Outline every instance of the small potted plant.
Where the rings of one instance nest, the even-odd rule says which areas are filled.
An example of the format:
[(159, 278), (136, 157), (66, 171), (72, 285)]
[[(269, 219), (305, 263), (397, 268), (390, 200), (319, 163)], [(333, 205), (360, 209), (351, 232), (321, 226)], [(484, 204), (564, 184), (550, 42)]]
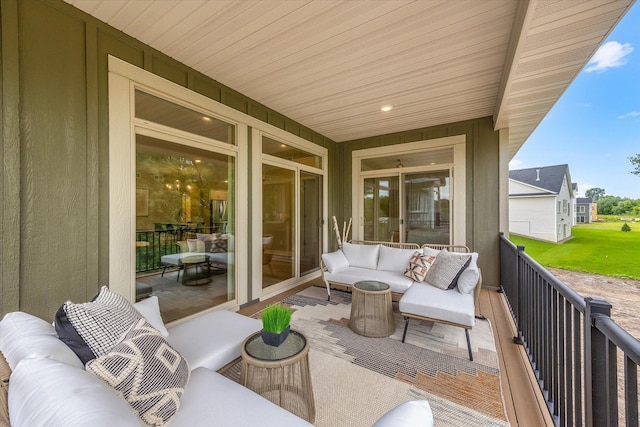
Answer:
[(280, 303), (277, 303), (269, 306), (262, 311), (262, 318), (263, 328), (261, 332), (262, 338), (265, 344), (277, 347), (285, 341), (290, 331), (290, 323), (292, 312), (291, 308)]

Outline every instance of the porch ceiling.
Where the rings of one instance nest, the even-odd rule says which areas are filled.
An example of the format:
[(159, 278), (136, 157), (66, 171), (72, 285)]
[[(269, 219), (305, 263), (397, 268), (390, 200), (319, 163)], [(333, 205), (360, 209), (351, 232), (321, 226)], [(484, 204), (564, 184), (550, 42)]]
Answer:
[[(600, 1), (508, 1), (504, 0), (438, 1), (379, 0), (375, 1), (304, 1), (164, 0), (160, 1), (64, 0), (69, 3), (204, 74), (338, 142), (492, 115), (496, 129), (509, 128), (510, 156), (514, 155), (631, 5), (634, 0)], [(385, 104), (394, 105), (393, 111), (382, 113), (379, 108)]]

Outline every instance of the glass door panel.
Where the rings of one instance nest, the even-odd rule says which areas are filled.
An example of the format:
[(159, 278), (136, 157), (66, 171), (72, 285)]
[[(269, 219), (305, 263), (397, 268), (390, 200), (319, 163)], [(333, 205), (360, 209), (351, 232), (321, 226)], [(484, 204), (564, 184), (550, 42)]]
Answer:
[(295, 276), (294, 251), (295, 221), (295, 171), (266, 164), (262, 165), (263, 220), (262, 281), (263, 288), (270, 286)]
[[(150, 294), (158, 296), (163, 319), (168, 322), (188, 316), (235, 299), (235, 163), (235, 156), (206, 150), (139, 134), (136, 137), (136, 289), (138, 299)], [(184, 257), (190, 257), (192, 263), (188, 267)]]
[(300, 171), (300, 248), (299, 267), (300, 275), (303, 275), (319, 268), (320, 253), (322, 254), (321, 241), (322, 183), (321, 176)]
[(405, 221), (404, 228), (405, 232), (404, 241), (421, 245), (426, 243), (441, 244), (450, 244), (450, 175), (448, 170), (443, 171), (409, 174), (403, 175), (405, 200), (404, 213)]
[(364, 239), (378, 241), (398, 241), (400, 236), (399, 195), (399, 178), (396, 176), (384, 177), (368, 178), (364, 179)]

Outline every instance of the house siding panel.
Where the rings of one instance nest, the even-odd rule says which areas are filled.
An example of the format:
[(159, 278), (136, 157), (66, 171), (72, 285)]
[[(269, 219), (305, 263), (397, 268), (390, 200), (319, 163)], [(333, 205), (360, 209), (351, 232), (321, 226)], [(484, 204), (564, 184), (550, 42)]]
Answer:
[(549, 197), (525, 198), (512, 198), (509, 203), (510, 232), (542, 240), (556, 242), (556, 196), (547, 196)]
[[(403, 132), (339, 144), (275, 111), (187, 67), (60, 0), (3, 0), (0, 4), (0, 26), (2, 33), (2, 62), (1, 66), (3, 106), (2, 152), (3, 170), (0, 193), (3, 197), (0, 264), (2, 306), (0, 315), (13, 310), (23, 310), (49, 320), (54, 310), (67, 299), (83, 301), (92, 297), (101, 285), (109, 284), (109, 208), (108, 55), (114, 56), (281, 128), (289, 130), (329, 150), (329, 216), (336, 215), (340, 223), (351, 216), (351, 189), (342, 183), (350, 182), (352, 150), (461, 134), (466, 134), (467, 146), (467, 244), (481, 253), (480, 262), (487, 285), (498, 285), (497, 256), (498, 228), (497, 136), (490, 118), (479, 119)], [(250, 199), (238, 202), (252, 209)]]

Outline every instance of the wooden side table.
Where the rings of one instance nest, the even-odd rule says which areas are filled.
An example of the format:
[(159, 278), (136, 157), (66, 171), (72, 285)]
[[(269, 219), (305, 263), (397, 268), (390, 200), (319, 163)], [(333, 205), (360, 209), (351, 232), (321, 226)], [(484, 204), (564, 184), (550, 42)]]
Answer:
[(260, 332), (250, 335), (243, 343), (241, 349), (242, 358), (240, 383), (276, 404), (313, 424), (315, 417), (315, 407), (308, 356), (309, 346), (307, 339), (303, 334), (292, 330), (286, 340), (278, 348), (264, 344)]
[(395, 325), (393, 313), (391, 290), (389, 285), (382, 282), (368, 280), (356, 282), (352, 287), (352, 301), (349, 327), (355, 332), (361, 335), (369, 337), (385, 337), (391, 335), (395, 330)]

